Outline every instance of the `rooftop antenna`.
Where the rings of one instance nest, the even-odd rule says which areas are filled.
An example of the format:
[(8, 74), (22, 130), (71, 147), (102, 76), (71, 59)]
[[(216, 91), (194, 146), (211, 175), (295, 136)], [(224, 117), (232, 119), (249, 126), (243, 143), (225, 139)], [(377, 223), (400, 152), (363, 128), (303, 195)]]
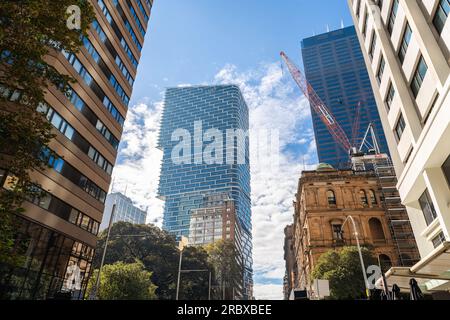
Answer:
[(330, 32), (330, 28), (328, 24), (326, 26), (327, 32)]
[(127, 191), (128, 185), (127, 183), (125, 187), (124, 193), (125, 197), (127, 195)]
[(343, 19), (341, 19), (341, 29), (344, 29), (345, 27)]

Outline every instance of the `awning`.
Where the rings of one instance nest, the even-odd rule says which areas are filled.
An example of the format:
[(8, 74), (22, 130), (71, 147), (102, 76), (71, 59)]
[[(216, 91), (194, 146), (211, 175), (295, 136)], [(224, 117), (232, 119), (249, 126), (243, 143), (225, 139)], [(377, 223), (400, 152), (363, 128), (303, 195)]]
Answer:
[(412, 278), (416, 279), (419, 285), (424, 292), (450, 290), (450, 242), (444, 242), (425, 258), (421, 259), (418, 263), (411, 267), (392, 267), (386, 274), (387, 283), (390, 288), (396, 283), (402, 291), (409, 291), (409, 282)]

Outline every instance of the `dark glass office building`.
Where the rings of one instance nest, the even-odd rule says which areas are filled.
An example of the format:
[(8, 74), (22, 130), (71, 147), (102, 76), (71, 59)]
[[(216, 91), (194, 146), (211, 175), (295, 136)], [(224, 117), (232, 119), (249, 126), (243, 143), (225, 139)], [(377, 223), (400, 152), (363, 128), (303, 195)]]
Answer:
[[(381, 152), (388, 153), (388, 149), (369, 78), (354, 26), (304, 39), (302, 43), (302, 51), (305, 76), (322, 100), (330, 109), (352, 142), (352, 129), (358, 104), (361, 103), (361, 114), (359, 130), (357, 137), (357, 146), (361, 143), (364, 134), (370, 123), (374, 122), (376, 134), (380, 145)], [(337, 144), (317, 114), (312, 111), (313, 124), (317, 146), (318, 157), (320, 162), (328, 163), (337, 168), (342, 168), (348, 165), (348, 152)]]
[[(200, 86), (167, 89), (159, 139), (159, 147), (164, 151), (159, 186), (159, 197), (165, 201), (163, 228), (176, 236), (189, 237), (191, 216), (194, 211), (206, 207), (209, 199), (217, 197), (216, 207), (222, 205), (219, 195), (224, 195), (235, 203), (237, 219), (242, 229), (242, 250), (244, 265), (244, 299), (252, 298), (252, 252), (251, 221), (250, 176), (248, 141), (243, 135), (249, 128), (248, 108), (238, 87), (234, 85), (221, 85), (217, 86)], [(208, 133), (216, 133), (215, 142), (222, 140), (223, 149), (216, 149), (211, 154), (216, 157), (214, 163), (207, 161), (205, 152), (213, 140), (206, 142)], [(181, 142), (186, 148), (180, 152), (176, 151)], [(232, 132), (237, 133), (231, 141), (228, 134)]]

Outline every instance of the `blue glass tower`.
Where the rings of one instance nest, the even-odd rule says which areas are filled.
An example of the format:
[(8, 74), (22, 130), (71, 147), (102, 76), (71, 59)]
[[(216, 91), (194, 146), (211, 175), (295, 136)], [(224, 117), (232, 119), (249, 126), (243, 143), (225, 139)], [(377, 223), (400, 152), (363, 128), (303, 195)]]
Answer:
[[(248, 139), (240, 134), (228, 135), (233, 132), (238, 133), (248, 132), (249, 126), (248, 108), (238, 87), (234, 85), (221, 85), (217, 86), (202, 86), (175, 88), (167, 88), (165, 95), (165, 102), (158, 145), (163, 151), (163, 155), (158, 194), (165, 202), (163, 228), (176, 236), (184, 236), (189, 237), (190, 217), (193, 210), (204, 207), (208, 197), (226, 194), (235, 204), (237, 217), (243, 231), (244, 291), (244, 298), (252, 298), (252, 258), (250, 174)], [(208, 146), (213, 141), (218, 144), (222, 140), (223, 148), (214, 150), (211, 154), (223, 160), (209, 163), (204, 156)], [(207, 142), (206, 134), (213, 130), (221, 135)], [(179, 152), (175, 151), (180, 144), (187, 147)], [(244, 161), (238, 161), (240, 157)]]
[[(377, 107), (373, 94), (369, 77), (356, 33), (353, 26), (305, 39), (302, 42), (302, 51), (305, 76), (324, 103), (326, 103), (346, 133), (350, 140), (352, 140), (352, 128), (358, 105), (360, 102), (362, 107), (361, 111), (359, 131), (357, 135), (357, 142), (360, 143), (369, 124), (373, 121), (380, 146), (381, 152), (389, 153)], [(348, 151), (337, 145), (327, 128), (316, 114), (312, 112), (314, 130), (319, 161), (331, 164), (337, 168), (347, 167), (348, 161)]]

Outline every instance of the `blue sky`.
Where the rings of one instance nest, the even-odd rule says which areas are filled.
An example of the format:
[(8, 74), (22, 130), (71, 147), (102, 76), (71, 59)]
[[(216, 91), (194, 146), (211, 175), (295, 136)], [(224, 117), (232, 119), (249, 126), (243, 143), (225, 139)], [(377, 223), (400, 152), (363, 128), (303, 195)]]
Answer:
[(148, 221), (161, 226), (163, 207), (163, 202), (156, 198), (161, 157), (161, 153), (156, 147), (164, 88), (182, 85), (233, 83), (239, 85), (250, 109), (250, 127), (255, 130), (266, 129), (279, 131), (280, 138), (279, 169), (268, 170), (266, 165), (257, 161), (251, 153), (251, 171), (254, 275), (256, 299), (281, 299), (284, 270), (283, 251), (284, 227), (292, 222), (292, 204), (301, 170), (313, 168), (317, 162), (309, 105), (289, 75), (280, 68), (279, 51), (284, 50), (301, 66), (300, 42), (303, 38), (340, 28), (342, 21), (345, 27), (351, 25), (351, 20), (345, 0), (155, 0), (122, 139), (119, 155), (114, 171), (114, 192), (128, 190), (127, 194), (139, 207), (148, 208)]
[(325, 32), (328, 24), (331, 30), (339, 28), (342, 20), (346, 26), (352, 24), (345, 0), (224, 0), (155, 0), (132, 98), (132, 103), (144, 97), (158, 99), (162, 88), (187, 83), (194, 84), (211, 81), (216, 73), (226, 64), (232, 63), (242, 70), (257, 67), (262, 63), (277, 61), (279, 52), (283, 49), (296, 60), (300, 62), (300, 40), (306, 37)]

